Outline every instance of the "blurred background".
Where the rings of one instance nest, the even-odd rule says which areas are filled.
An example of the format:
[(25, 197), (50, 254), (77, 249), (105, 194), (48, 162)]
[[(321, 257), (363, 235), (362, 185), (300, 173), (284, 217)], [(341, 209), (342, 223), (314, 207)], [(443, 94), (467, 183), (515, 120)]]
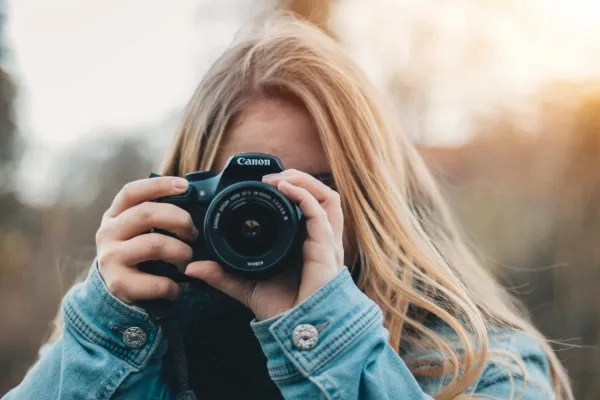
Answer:
[(206, 69), (252, 16), (274, 7), (288, 8), (313, 21), (335, 36), (394, 105), (405, 130), (418, 145), (479, 255), (527, 305), (537, 326), (555, 342), (559, 356), (570, 372), (578, 399), (600, 399), (600, 290), (600, 2), (588, 0), (397, 0), (393, 1), (309, 0), (181, 0), (166, 2), (135, 0), (11, 0), (0, 1), (0, 396), (20, 381), (47, 335), (62, 296), (94, 257), (94, 236), (102, 214), (123, 183), (146, 176), (159, 165), (161, 154), (170, 141), (183, 106)]

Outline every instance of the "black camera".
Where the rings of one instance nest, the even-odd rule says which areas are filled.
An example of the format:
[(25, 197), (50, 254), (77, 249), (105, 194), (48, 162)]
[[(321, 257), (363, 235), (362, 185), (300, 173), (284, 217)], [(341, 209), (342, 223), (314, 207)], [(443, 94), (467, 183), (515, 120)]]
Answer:
[[(200, 171), (189, 173), (185, 176), (189, 183), (189, 189), (185, 194), (160, 198), (155, 201), (173, 204), (189, 212), (199, 232), (199, 238), (193, 243), (189, 243), (193, 249), (193, 261), (210, 260), (218, 262), (229, 272), (251, 279), (263, 279), (272, 275), (284, 268), (299, 266), (302, 261), (302, 246), (306, 236), (305, 220), (298, 206), (289, 201), (283, 194), (273, 186), (262, 182), (263, 175), (281, 172), (285, 169), (278, 158), (265, 153), (240, 153), (229, 158), (222, 172), (218, 175), (210, 171)], [(166, 276), (177, 282), (189, 282), (193, 279), (178, 271), (176, 267), (163, 261), (149, 261), (139, 265), (141, 270), (152, 274)], [(160, 176), (152, 173), (151, 177)]]

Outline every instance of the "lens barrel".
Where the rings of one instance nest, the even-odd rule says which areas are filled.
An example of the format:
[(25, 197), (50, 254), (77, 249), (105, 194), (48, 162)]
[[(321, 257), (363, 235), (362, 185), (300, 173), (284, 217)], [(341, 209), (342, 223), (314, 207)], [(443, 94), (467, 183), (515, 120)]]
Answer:
[(272, 274), (289, 262), (292, 255), (297, 256), (300, 244), (301, 224), (297, 207), (275, 188), (259, 181), (244, 181), (229, 186), (217, 194), (209, 206), (204, 221), (204, 230), (206, 243), (215, 260), (231, 271), (249, 277)]

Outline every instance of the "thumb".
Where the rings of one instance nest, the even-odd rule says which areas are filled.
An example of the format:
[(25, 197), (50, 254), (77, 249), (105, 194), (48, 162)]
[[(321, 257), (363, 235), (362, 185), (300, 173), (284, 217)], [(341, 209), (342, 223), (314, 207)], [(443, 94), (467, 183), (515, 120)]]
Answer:
[(189, 277), (200, 279), (216, 289), (228, 295), (241, 302), (247, 306), (253, 290), (253, 283), (232, 275), (224, 270), (222, 266), (215, 262), (211, 261), (197, 261), (188, 265), (184, 273)]

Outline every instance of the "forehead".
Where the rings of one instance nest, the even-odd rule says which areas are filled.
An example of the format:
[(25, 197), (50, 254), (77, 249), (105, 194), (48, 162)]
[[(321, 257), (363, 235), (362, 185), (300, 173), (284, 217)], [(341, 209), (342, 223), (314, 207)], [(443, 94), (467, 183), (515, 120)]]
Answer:
[(243, 152), (259, 152), (266, 153), (279, 157), (286, 169), (292, 168), (311, 173), (330, 171), (318, 133), (310, 116), (302, 105), (292, 101), (276, 98), (264, 98), (249, 103), (239, 114), (226, 134), (219, 151), (215, 165), (215, 170), (220, 172), (228, 158), (232, 155)]

